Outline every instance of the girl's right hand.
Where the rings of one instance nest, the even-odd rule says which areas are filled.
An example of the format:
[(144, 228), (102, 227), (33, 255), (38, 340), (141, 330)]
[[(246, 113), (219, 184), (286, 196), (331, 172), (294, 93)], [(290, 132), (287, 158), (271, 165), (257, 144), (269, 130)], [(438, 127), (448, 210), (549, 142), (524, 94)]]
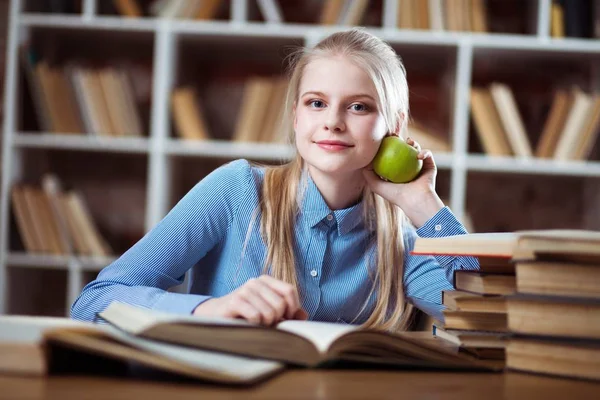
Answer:
[(242, 318), (252, 323), (272, 326), (285, 319), (295, 319), (306, 320), (308, 315), (301, 307), (297, 290), (291, 285), (267, 275), (263, 275), (258, 278), (250, 279), (243, 285), (228, 295), (218, 298), (213, 298), (203, 302), (193, 311), (193, 315), (206, 316), (214, 316), (232, 318)]

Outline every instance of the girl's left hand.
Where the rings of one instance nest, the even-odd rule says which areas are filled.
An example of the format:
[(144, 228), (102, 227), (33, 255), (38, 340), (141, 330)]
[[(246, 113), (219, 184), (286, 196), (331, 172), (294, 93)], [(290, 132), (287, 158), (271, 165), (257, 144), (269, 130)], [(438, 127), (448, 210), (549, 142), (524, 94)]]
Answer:
[(372, 165), (367, 166), (362, 170), (367, 184), (371, 190), (401, 208), (417, 228), (421, 226), (429, 219), (445, 206), (435, 191), (435, 187), (437, 172), (437, 168), (431, 150), (421, 150), (420, 145), (410, 137), (405, 140), (419, 151), (418, 158), (424, 160), (420, 174), (411, 182), (400, 184), (385, 181), (378, 176), (373, 170)]

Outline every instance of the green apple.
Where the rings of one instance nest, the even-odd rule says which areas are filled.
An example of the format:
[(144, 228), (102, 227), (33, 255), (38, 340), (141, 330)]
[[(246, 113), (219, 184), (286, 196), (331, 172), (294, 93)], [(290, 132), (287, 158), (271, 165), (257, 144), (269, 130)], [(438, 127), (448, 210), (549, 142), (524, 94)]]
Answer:
[(385, 180), (395, 183), (405, 183), (414, 180), (420, 172), (422, 167), (423, 161), (417, 158), (418, 153), (417, 149), (407, 143), (401, 138), (397, 136), (387, 136), (382, 141), (378, 151), (373, 161), (373, 166), (375, 173)]

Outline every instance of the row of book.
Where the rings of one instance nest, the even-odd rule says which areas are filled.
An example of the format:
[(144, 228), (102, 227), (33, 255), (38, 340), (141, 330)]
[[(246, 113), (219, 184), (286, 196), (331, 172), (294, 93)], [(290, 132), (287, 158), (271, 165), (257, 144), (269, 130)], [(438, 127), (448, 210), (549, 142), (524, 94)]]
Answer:
[[(285, 136), (281, 131), (281, 124), (285, 102), (285, 98), (287, 87), (287, 80), (279, 77), (266, 77), (258, 76), (248, 78), (245, 82), (240, 107), (231, 140), (235, 142), (260, 142), (281, 143), (285, 141)], [(189, 86), (182, 86), (174, 89), (171, 95), (171, 111), (174, 123), (175, 133), (179, 138), (187, 140), (208, 140), (217, 136), (210, 133), (206, 119), (206, 113), (205, 108), (195, 89)]]
[(51, 174), (45, 174), (39, 187), (32, 185), (20, 184), (14, 185), (11, 190), (11, 199), (13, 212), (18, 232), (24, 247), (28, 253), (37, 254), (67, 255), (74, 254), (89, 256), (110, 256), (113, 252), (110, 246), (101, 235), (90, 213), (83, 197), (77, 190), (64, 191), (57, 177)]
[(600, 3), (593, 0), (552, 0), (550, 12), (550, 33), (552, 37), (557, 38), (571, 37), (582, 38), (600, 38)]
[[(112, 0), (113, 5), (121, 16), (129, 18), (138, 18), (146, 16), (158, 18), (174, 19), (197, 20), (208, 20), (215, 19), (226, 4), (226, 0), (154, 0), (145, 7), (145, 3), (138, 0)], [(275, 22), (279, 23), (283, 22), (282, 12), (277, 1), (273, 0), (257, 0), (257, 4), (264, 18), (268, 22)]]
[(481, 271), (456, 271), (454, 281), (455, 291), (443, 292), (445, 322), (435, 324), (434, 332), (437, 336), (459, 346), (466, 351), (482, 358), (505, 359), (508, 369), (570, 377), (600, 380), (600, 231), (547, 230), (506, 233), (482, 233), (443, 238), (417, 240), (414, 250), (416, 254), (472, 255), (480, 258)]
[(431, 30), (438, 31), (468, 31), (481, 33), (485, 33), (489, 31), (487, 21), (486, 0), (460, 0), (456, 1), (442, 0), (397, 0), (397, 27), (401, 29)]
[[(440, 0), (397, 0), (397, 27), (401, 29), (464, 31), (487, 32), (486, 9), (485, 0), (463, 0), (455, 2)], [(146, 15), (161, 18), (205, 20), (214, 19), (222, 5), (222, 0), (157, 0), (150, 4), (147, 13), (136, 0), (113, 0), (114, 5), (120, 15), (125, 17), (136, 18)], [(319, 23), (323, 25), (330, 25), (353, 26), (361, 24), (370, 4), (369, 0), (326, 0), (320, 4), (321, 9), (317, 18)], [(281, 23), (285, 20), (278, 2), (271, 0), (257, 0), (257, 4), (264, 18), (268, 22)]]
[(65, 68), (54, 66), (44, 60), (37, 60), (35, 54), (25, 46), (21, 53), (26, 76), (33, 99), (36, 115), (41, 128), (47, 132), (71, 134), (87, 134), (115, 137), (140, 137), (144, 135), (142, 122), (136, 102), (132, 84), (126, 70), (110, 66), (99, 68), (90, 68), (75, 64), (69, 64)]
[(584, 160), (588, 159), (596, 143), (600, 129), (600, 94), (588, 94), (575, 85), (570, 89), (561, 89), (554, 92), (553, 102), (536, 147), (533, 150), (530, 141), (511, 88), (505, 84), (495, 82), (486, 87), (472, 87), (470, 97), (471, 113), (477, 135), (486, 154), (488, 155), (549, 158), (557, 160)]

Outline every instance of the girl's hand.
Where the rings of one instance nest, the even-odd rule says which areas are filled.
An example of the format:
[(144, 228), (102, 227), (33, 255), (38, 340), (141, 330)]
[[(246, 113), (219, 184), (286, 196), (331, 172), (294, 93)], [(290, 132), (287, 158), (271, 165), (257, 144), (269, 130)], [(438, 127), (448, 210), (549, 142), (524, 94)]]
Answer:
[(212, 298), (202, 303), (193, 311), (193, 315), (226, 317), (231, 318), (242, 318), (252, 323), (272, 326), (284, 319), (295, 319), (306, 320), (308, 315), (301, 307), (297, 290), (291, 285), (264, 274), (258, 278), (251, 279), (239, 288), (227, 295), (219, 298)]
[(437, 172), (437, 168), (431, 151), (427, 150), (421, 150), (420, 145), (411, 138), (407, 138), (406, 142), (414, 147), (419, 151), (418, 158), (423, 160), (422, 170), (415, 180), (402, 184), (396, 184), (382, 180), (373, 170), (371, 164), (362, 170), (367, 184), (371, 190), (401, 208), (412, 222), (417, 228), (421, 226), (429, 219), (445, 206), (435, 191), (435, 187)]

